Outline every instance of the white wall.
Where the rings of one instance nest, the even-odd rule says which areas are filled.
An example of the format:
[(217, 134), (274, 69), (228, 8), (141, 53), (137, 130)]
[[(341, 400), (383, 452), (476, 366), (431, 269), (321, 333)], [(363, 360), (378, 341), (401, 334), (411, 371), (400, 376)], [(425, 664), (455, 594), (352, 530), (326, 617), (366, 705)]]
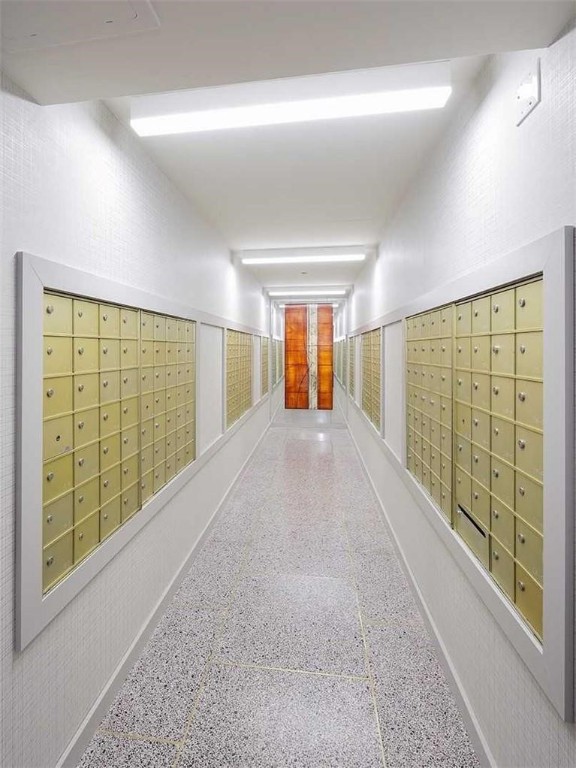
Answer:
[[(515, 90), (536, 56), (530, 51), (491, 58), (466, 104), (386, 227), (377, 262), (363, 270), (351, 301), (351, 331), (462, 273), (559, 228), (576, 222), (576, 35), (574, 31), (542, 52), (542, 103), (519, 129), (514, 125)], [(561, 721), (526, 668), (387, 462), (358, 409), (348, 408), (350, 425), (397, 537), (429, 609), (482, 732), (498, 766), (537, 767), (576, 766), (576, 728)]]
[(0, 678), (1, 706), (0, 765), (10, 768), (52, 767), (194, 544), (235, 475), (268, 422), (269, 409), (263, 406), (216, 456), (20, 655), (13, 652), (14, 481), (15, 343), (15, 252), (22, 250), (176, 299), (194, 307), (268, 332), (268, 313), (258, 284), (232, 266), (228, 249), (222, 238), (208, 226), (146, 155), (141, 144), (104, 106), (94, 103), (41, 108), (28, 101), (7, 83), (0, 97), (2, 148), (2, 241), (0, 245), (0, 394), (3, 414), (0, 429)]
[(203, 452), (218, 439), (224, 430), (224, 410), (222, 364), (224, 352), (224, 330), (220, 327), (201, 323), (198, 348), (198, 361), (197, 394), (202, 403), (202, 410), (198, 414), (197, 424), (199, 451)]

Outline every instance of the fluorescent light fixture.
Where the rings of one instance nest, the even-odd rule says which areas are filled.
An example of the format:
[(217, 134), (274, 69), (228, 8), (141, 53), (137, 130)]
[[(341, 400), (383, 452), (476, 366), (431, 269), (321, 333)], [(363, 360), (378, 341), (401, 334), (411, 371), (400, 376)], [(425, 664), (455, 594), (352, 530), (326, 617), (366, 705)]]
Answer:
[(360, 117), (441, 108), (445, 106), (453, 89), (447, 85), (399, 90), (390, 90), (349, 95), (245, 105), (233, 107), (170, 113), (131, 119), (131, 126), (141, 137), (212, 131), (248, 127), (275, 125), (352, 117)]
[(320, 263), (353, 262), (360, 262), (366, 259), (365, 253), (351, 253), (349, 254), (317, 255), (287, 256), (271, 257), (250, 257), (242, 258), (242, 264), (249, 265), (293, 264)]
[(325, 296), (344, 296), (347, 292), (343, 289), (329, 289), (325, 290), (289, 290), (283, 291), (281, 290), (269, 291), (269, 297), (304, 297), (308, 296), (312, 297)]

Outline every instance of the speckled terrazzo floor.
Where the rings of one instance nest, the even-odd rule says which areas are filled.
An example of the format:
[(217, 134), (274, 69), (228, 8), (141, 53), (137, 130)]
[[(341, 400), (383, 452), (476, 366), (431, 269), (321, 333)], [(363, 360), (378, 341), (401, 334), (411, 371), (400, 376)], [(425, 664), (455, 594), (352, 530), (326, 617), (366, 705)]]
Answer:
[(182, 584), (82, 758), (79, 768), (240, 768), (377, 768), (477, 768), (478, 762), (347, 431), (333, 412), (282, 411), (249, 462)]

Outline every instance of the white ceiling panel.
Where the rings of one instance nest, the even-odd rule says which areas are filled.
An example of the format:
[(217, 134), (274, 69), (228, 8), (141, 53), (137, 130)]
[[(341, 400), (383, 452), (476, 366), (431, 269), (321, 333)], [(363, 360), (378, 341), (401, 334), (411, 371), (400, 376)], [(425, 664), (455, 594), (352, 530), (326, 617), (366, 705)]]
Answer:
[(573, 3), (535, 0), (399, 0), (395, 1), (331, 0), (249, 0), (197, 2), (193, 0), (154, 0), (152, 5), (160, 23), (131, 32), (128, 24), (122, 34), (109, 37), (103, 9), (119, 13), (118, 6), (131, 8), (145, 3), (124, 0), (4, 0), (1, 5), (3, 35), (10, 38), (35, 34), (34, 50), (10, 50), (4, 39), (3, 69), (39, 103), (48, 104), (173, 90), (434, 60), (548, 46), (557, 36), (573, 14)]

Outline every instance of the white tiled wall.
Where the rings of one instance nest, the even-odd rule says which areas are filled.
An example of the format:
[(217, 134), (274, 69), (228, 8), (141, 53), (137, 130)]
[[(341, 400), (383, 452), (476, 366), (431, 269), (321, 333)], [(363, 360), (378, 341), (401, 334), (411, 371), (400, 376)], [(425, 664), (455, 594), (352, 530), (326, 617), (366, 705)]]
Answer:
[[(575, 30), (547, 50), (512, 54), (491, 59), (479, 78), (476, 91), (460, 111), (459, 117), (407, 194), (395, 216), (388, 222), (377, 262), (363, 272), (353, 293), (351, 330), (477, 266), (565, 225), (576, 225), (576, 34)], [(351, 425), (401, 544), (498, 767), (539, 768), (576, 766), (576, 727), (561, 721), (527, 669), (397, 478), (374, 448), (374, 440), (365, 439), (366, 427), (354, 409), (349, 409)], [(537, 54), (542, 58), (542, 102), (521, 127), (515, 127), (515, 90)]]
[(2, 213), (0, 256), (0, 391), (2, 415), (0, 428), (0, 765), (6, 768), (52, 768), (190, 549), (223, 491), (243, 462), (269, 415), (265, 409), (246, 427), (245, 440), (232, 441), (190, 485), (178, 494), (21, 655), (13, 652), (14, 473), (14, 409), (15, 252), (21, 250), (87, 270), (156, 293), (167, 295), (202, 310), (266, 330), (268, 317), (259, 286), (235, 270), (224, 242), (196, 213), (147, 156), (140, 142), (101, 104), (40, 107), (27, 100), (7, 82), (0, 98)]

